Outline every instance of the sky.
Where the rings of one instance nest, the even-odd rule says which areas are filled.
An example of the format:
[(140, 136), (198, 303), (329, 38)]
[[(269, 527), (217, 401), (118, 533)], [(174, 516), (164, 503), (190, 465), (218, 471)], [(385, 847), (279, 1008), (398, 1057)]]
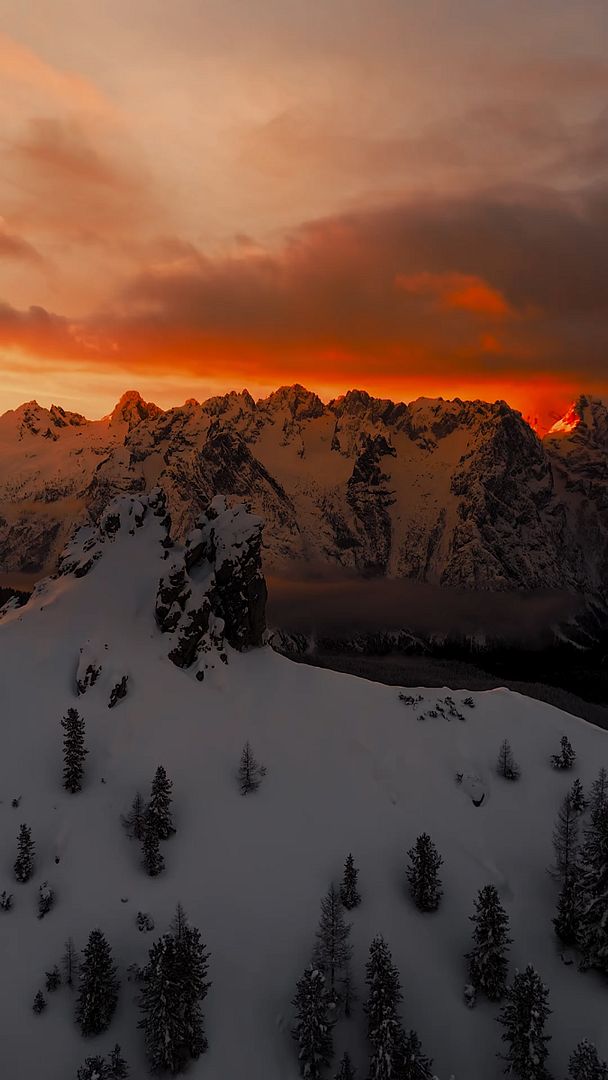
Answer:
[(608, 396), (608, 5), (605, 0), (226, 0), (43, 0), (0, 0), (0, 412), (33, 398), (100, 416), (130, 387), (163, 406), (246, 386), (255, 396), (297, 381), (327, 397), (358, 387), (404, 401), (420, 395), (504, 398), (546, 428), (582, 392)]

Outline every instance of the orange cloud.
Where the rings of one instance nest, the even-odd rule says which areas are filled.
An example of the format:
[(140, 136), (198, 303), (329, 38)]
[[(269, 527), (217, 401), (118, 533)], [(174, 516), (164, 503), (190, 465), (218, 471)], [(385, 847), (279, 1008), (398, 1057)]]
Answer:
[(418, 296), (428, 296), (434, 300), (438, 308), (445, 311), (460, 310), (486, 317), (501, 318), (513, 314), (513, 310), (501, 292), (491, 286), (478, 276), (458, 273), (439, 273), (421, 272), (413, 275), (397, 275), (396, 284), (400, 289)]

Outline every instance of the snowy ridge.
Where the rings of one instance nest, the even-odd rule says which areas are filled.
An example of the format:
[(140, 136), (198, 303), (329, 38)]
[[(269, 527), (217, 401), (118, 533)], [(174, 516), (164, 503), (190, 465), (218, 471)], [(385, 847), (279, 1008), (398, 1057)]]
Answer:
[[(72, 1080), (84, 1058), (120, 1043), (136, 1080), (148, 1076), (129, 965), (144, 963), (152, 941), (166, 930), (179, 900), (210, 949), (211, 990), (203, 1005), (209, 1049), (188, 1071), (193, 1080), (298, 1080), (297, 1057), (291, 1033), (294, 987), (310, 958), (321, 900), (352, 850), (360, 875), (361, 906), (351, 913), (354, 986), (359, 999), (335, 1031), (336, 1065), (347, 1048), (362, 1078), (367, 1074), (364, 966), (372, 937), (381, 932), (389, 944), (404, 987), (403, 1021), (418, 1032), (439, 1080), (500, 1080), (498, 1006), (482, 1000), (470, 1011), (463, 999), (474, 896), (486, 884), (495, 884), (510, 921), (509, 977), (532, 962), (550, 990), (550, 1072), (562, 1078), (574, 1046), (586, 1036), (608, 1057), (605, 984), (594, 973), (581, 973), (552, 933), (557, 887), (549, 875), (553, 821), (575, 775), (587, 790), (608, 755), (607, 734), (552, 707), (503, 690), (481, 693), (417, 689), (404, 691), (293, 663), (268, 648), (226, 649), (228, 664), (215, 651), (200, 654), (190, 670), (180, 668), (167, 656), (175, 634), (162, 630), (155, 607), (159, 581), (179, 552), (168, 546), (163, 500), (153, 496), (119, 503), (120, 528), (107, 513), (101, 554), (81, 577), (76, 572), (97, 548), (81, 537), (71, 548), (72, 570), (44, 583), (25, 607), (7, 612), (0, 624), (0, 685), (2, 693), (2, 754), (0, 758), (0, 888), (14, 893), (14, 909), (0, 913), (2, 1039), (0, 1061), (6, 1077)], [(36, 1017), (31, 1002), (71, 935), (80, 949), (95, 926), (101, 926), (112, 947), (121, 982), (118, 1008), (107, 1034), (83, 1040), (74, 1022), (74, 993), (64, 986), (48, 996), (48, 1009)], [(258, 524), (215, 501), (212, 514), (186, 551), (193, 592), (226, 566), (243, 594)], [(173, 782), (175, 835), (163, 848), (167, 871), (153, 879), (144, 874), (138, 844), (127, 838), (119, 822), (139, 788), (145, 795), (160, 762)], [(428, 831), (442, 856), (443, 897), (438, 912), (423, 915), (411, 904), (405, 880), (406, 852), (420, 833)], [(85, 719), (87, 754), (83, 791), (72, 796), (62, 788), (61, 716), (76, 706)], [(243, 800), (234, 775), (246, 739), (268, 769), (259, 790)], [(35, 846), (34, 877), (26, 884), (15, 883), (11, 870), (20, 823), (30, 825)], [(523, 774), (515, 785), (495, 772), (498, 747), (508, 737)], [(553, 770), (549, 761), (566, 735), (578, 753), (574, 773)], [(36, 918), (39, 886), (47, 881), (56, 902), (44, 919)], [(137, 911), (148, 912), (156, 927), (148, 933), (138, 930)], [(110, 709), (111, 693), (125, 676), (128, 692)], [(89, 667), (101, 670), (79, 691)], [(207, 664), (203, 682), (193, 676), (201, 662)], [(210, 570), (210, 547), (221, 553)]]

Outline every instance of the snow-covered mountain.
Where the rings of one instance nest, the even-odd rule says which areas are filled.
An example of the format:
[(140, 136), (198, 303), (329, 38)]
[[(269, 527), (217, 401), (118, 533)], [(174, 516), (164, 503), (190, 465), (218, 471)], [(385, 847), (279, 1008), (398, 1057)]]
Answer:
[[(0, 1073), (12, 1079), (72, 1080), (84, 1058), (120, 1043), (136, 1080), (148, 1076), (129, 965), (144, 963), (152, 941), (165, 930), (179, 900), (209, 947), (211, 988), (204, 1004), (209, 1050), (188, 1072), (195, 1080), (297, 1080), (298, 1065), (291, 1033), (294, 986), (309, 959), (323, 895), (352, 850), (360, 872), (361, 906), (351, 913), (354, 981), (359, 1001), (335, 1030), (336, 1060), (348, 1048), (362, 1078), (367, 1075), (364, 966), (371, 938), (382, 932), (390, 946), (404, 986), (403, 1022), (417, 1030), (441, 1080), (496, 1080), (504, 1074), (496, 1006), (482, 1000), (470, 1011), (463, 999), (474, 896), (485, 884), (494, 884), (509, 915), (512, 941), (508, 975), (532, 962), (550, 990), (550, 1070), (561, 1078), (575, 1044), (587, 1036), (608, 1057), (605, 984), (562, 954), (551, 925), (558, 887), (548, 874), (554, 817), (575, 775), (588, 787), (608, 755), (608, 734), (554, 708), (503, 690), (484, 693), (412, 690), (401, 700), (397, 689), (293, 663), (263, 645), (264, 587), (260, 572), (260, 521), (216, 497), (185, 546), (171, 543), (164, 494), (155, 490), (149, 495), (122, 497), (72, 539), (55, 578), (42, 581), (25, 607), (6, 606), (0, 624), (1, 753), (0, 758), (0, 889), (14, 893), (13, 909), (0, 912), (0, 950), (2, 955)], [(71, 936), (79, 949), (97, 925), (106, 933), (118, 964), (121, 986), (118, 1010), (106, 1034), (83, 1040), (74, 1022), (75, 992), (64, 986), (47, 996), (48, 1008), (37, 1017), (31, 1002)], [(163, 846), (167, 871), (155, 879), (145, 875), (137, 842), (128, 839), (119, 822), (138, 788), (146, 793), (155, 769), (162, 762), (173, 782), (176, 835)], [(406, 851), (420, 832), (429, 831), (443, 858), (444, 897), (437, 913), (422, 915), (408, 897), (405, 879)], [(88, 751), (83, 791), (73, 795), (62, 789), (62, 717), (73, 706), (84, 716)], [(234, 776), (245, 739), (268, 769), (259, 791), (242, 798)], [(36, 847), (34, 876), (26, 885), (15, 882), (11, 870), (20, 823), (29, 824)], [(497, 748), (508, 737), (523, 773), (516, 784), (495, 774)], [(549, 761), (566, 734), (578, 754), (575, 772), (555, 771)], [(57, 899), (44, 919), (36, 918), (39, 886), (47, 880)], [(154, 931), (140, 932), (136, 912), (149, 913)], [(77, 434), (82, 421), (61, 417)]]
[(566, 589), (604, 604), (608, 590), (608, 408), (598, 400), (582, 398), (543, 441), (508, 404), (420, 399), (408, 405), (373, 398), (363, 391), (352, 391), (328, 404), (298, 385), (283, 388), (256, 403), (246, 391), (162, 411), (133, 392), (125, 394), (109, 417), (93, 422), (54, 406), (49, 411), (32, 402), (0, 417), (0, 543), (6, 580), (18, 586), (52, 569), (75, 521), (97, 520), (111, 498), (121, 493), (143, 493), (159, 485), (165, 492), (175, 538), (183, 538), (215, 493), (244, 499), (265, 522), (264, 569), (273, 574), (317, 573), (339, 568), (472, 590)]

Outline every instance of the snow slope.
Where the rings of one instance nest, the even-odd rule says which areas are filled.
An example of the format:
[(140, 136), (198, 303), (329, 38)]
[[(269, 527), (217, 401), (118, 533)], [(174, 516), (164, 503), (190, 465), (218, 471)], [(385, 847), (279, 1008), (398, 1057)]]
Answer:
[[(563, 964), (551, 926), (556, 887), (547, 873), (554, 817), (573, 776), (552, 771), (548, 759), (566, 733), (579, 754), (577, 774), (587, 786), (608, 757), (606, 733), (540, 702), (503, 690), (474, 694), (475, 708), (460, 707), (466, 719), (420, 718), (444, 693), (420, 690), (424, 701), (413, 708), (400, 703), (396, 689), (293, 663), (266, 648), (207, 653), (204, 681), (168, 660), (168, 639), (154, 621), (154, 597), (165, 566), (162, 522), (149, 513), (140, 529), (119, 528), (85, 577), (67, 574), (42, 584), (25, 608), (8, 611), (0, 623), (1, 756), (0, 761), (0, 887), (14, 892), (15, 908), (0, 915), (1, 1011), (0, 1076), (17, 1080), (70, 1080), (85, 1057), (121, 1042), (136, 1080), (147, 1076), (128, 965), (143, 961), (153, 938), (166, 928), (177, 900), (182, 902), (211, 950), (211, 990), (205, 1004), (209, 1050), (188, 1072), (197, 1080), (296, 1080), (298, 1072), (291, 1032), (290, 999), (312, 947), (321, 898), (351, 849), (359, 868), (363, 905), (352, 913), (355, 975), (360, 996), (369, 941), (379, 931), (386, 936), (403, 979), (405, 1023), (417, 1028), (441, 1080), (499, 1080), (497, 1007), (482, 1002), (470, 1012), (462, 999), (473, 897), (483, 884), (495, 882), (512, 921), (511, 972), (532, 961), (551, 989), (551, 1070), (558, 1077), (565, 1075), (569, 1052), (586, 1036), (608, 1057), (607, 986), (596, 976)], [(65, 986), (49, 997), (49, 1008), (35, 1017), (30, 1002), (71, 934), (81, 948), (91, 928), (101, 925), (116, 952), (122, 981), (119, 1009), (107, 1034), (85, 1042), (73, 1022), (73, 995)], [(159, 762), (174, 781), (176, 835), (164, 847), (167, 870), (158, 880), (145, 877), (137, 844), (125, 837), (119, 821), (138, 787), (145, 792)], [(412, 907), (404, 887), (405, 853), (421, 830), (429, 831), (443, 856), (445, 894), (438, 914), (421, 915)], [(61, 789), (61, 717), (70, 705), (84, 713), (89, 750), (84, 791), (72, 796)], [(242, 799), (233, 776), (246, 738), (269, 770), (259, 792)], [(16, 833), (22, 820), (31, 825), (38, 852), (35, 876), (26, 886), (12, 880)], [(365, 1078), (365, 1021), (360, 1003), (336, 1032), (336, 1051), (348, 1047)], [(498, 745), (508, 736), (523, 772), (517, 785), (502, 781), (493, 771)], [(82, 648), (102, 665), (100, 677), (80, 698), (74, 686)], [(36, 919), (37, 888), (45, 878), (57, 892), (57, 904), (43, 920)], [(134, 918), (140, 909), (151, 913), (157, 926), (153, 934), (138, 933)], [(128, 697), (108, 710), (110, 690), (127, 673)], [(480, 783), (488, 794), (478, 809), (469, 797)]]

